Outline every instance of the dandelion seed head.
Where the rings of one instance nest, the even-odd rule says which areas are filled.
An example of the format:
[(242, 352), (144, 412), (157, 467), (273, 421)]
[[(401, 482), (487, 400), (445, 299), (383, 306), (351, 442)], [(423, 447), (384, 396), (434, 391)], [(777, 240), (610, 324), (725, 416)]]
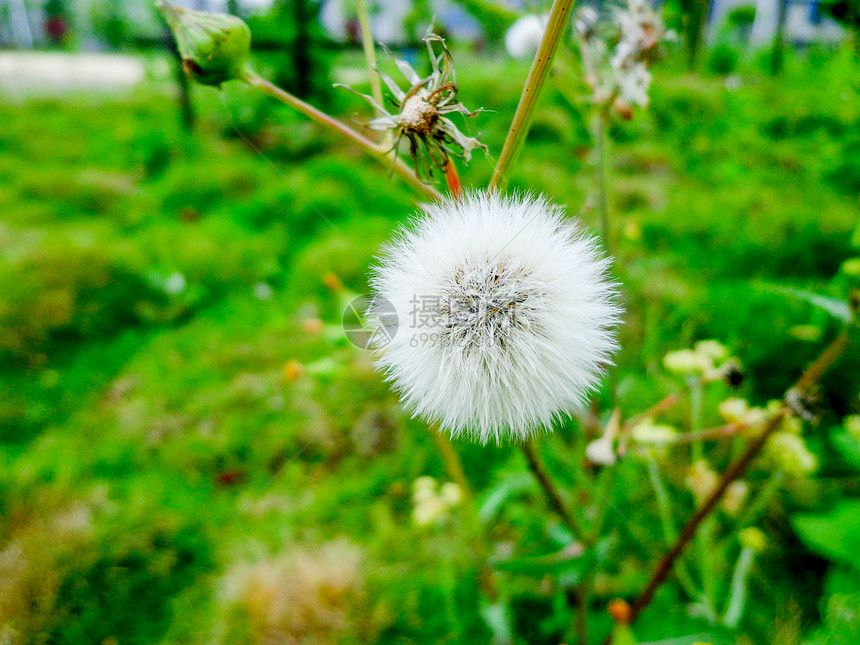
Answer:
[(463, 435), (482, 441), (523, 440), (584, 404), (616, 348), (615, 334), (619, 313), (615, 286), (607, 276), (609, 260), (601, 256), (595, 240), (584, 233), (577, 222), (564, 217), (563, 210), (541, 197), (472, 193), (459, 200), (447, 200), (426, 207), (385, 250), (371, 280), (376, 298), (392, 304), (401, 322), (397, 333), (387, 345), (378, 349), (376, 362), (409, 410), (456, 435)]

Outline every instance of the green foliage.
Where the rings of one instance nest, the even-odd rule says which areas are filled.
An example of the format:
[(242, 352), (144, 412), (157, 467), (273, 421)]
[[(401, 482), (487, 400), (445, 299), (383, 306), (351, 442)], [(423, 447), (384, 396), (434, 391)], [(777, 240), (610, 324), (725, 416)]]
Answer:
[[(456, 445), (481, 505), (477, 521), (460, 504), (437, 526), (415, 526), (409, 487), (422, 474), (448, 481), (443, 458), (426, 427), (403, 411), (364, 353), (350, 345), (339, 330), (344, 301), (367, 289), (367, 267), (392, 229), (414, 212), (413, 196), (379, 168), (299, 119), (252, 99), (245, 88), (230, 88), (225, 98), (200, 89), (201, 130), (186, 139), (161, 96), (9, 102), (0, 105), (0, 249), (0, 580), (0, 627), (23, 642), (248, 643), (280, 639), (295, 642), (489, 642), (492, 633), (519, 643), (575, 642), (571, 586), (586, 572), (595, 583), (588, 621), (594, 643), (613, 628), (604, 608), (612, 598), (633, 598), (695, 500), (685, 483), (691, 458), (686, 444), (651, 448), (670, 513), (659, 515), (645, 455), (634, 451), (610, 471), (557, 457), (580, 449), (590, 430), (576, 419), (559, 428), (546, 461), (567, 502), (614, 542), (581, 551), (540, 500), (540, 492), (514, 448)], [(717, 381), (702, 392), (702, 428), (722, 424), (716, 405), (733, 395), (762, 406), (792, 382), (838, 325), (820, 305), (842, 315), (850, 276), (832, 277), (855, 252), (850, 239), (857, 226), (853, 141), (860, 110), (845, 96), (853, 67), (842, 53), (808, 67), (791, 60), (780, 82), (752, 77), (748, 61), (737, 61), (740, 86), (660, 70), (650, 112), (613, 130), (612, 198), (618, 242), (616, 272), (625, 292), (626, 321), (613, 384), (625, 413), (644, 409), (687, 383), (661, 366), (664, 354), (704, 338), (719, 338), (742, 361), (746, 378), (738, 392)], [(755, 463), (748, 485), (769, 495), (769, 504), (716, 512), (708, 549), (693, 547), (680, 568), (690, 573), (691, 589), (672, 579), (628, 636), (642, 642), (768, 642), (774, 628), (817, 643), (851, 642), (856, 632), (856, 502), (843, 498), (858, 465), (857, 438), (839, 426), (841, 414), (859, 410), (857, 358), (847, 357), (819, 393), (829, 417), (800, 436), (819, 461), (821, 477), (774, 478), (772, 461)], [(547, 192), (593, 226), (597, 213), (585, 206), (588, 134), (582, 115), (557, 93), (548, 91), (511, 185)], [(493, 110), (466, 124), (499, 150), (528, 65), (475, 58), (456, 52), (463, 100)], [(742, 551), (735, 529), (757, 523), (765, 527), (767, 550), (731, 585)], [(724, 469), (746, 437), (710, 441), (711, 468)], [(687, 391), (664, 423), (689, 432), (694, 405)], [(477, 157), (462, 173), (466, 184), (485, 182), (493, 164)], [(484, 549), (500, 593), (486, 606)], [(731, 593), (737, 629), (720, 624)], [(584, 486), (582, 471), (595, 471), (598, 489)], [(298, 606), (308, 622), (297, 621), (283, 606)]]

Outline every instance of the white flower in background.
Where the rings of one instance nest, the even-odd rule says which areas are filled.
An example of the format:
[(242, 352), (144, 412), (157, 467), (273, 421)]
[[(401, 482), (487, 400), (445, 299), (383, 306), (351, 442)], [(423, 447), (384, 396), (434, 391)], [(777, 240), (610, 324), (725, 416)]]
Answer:
[(651, 51), (655, 49), (666, 36), (666, 32), (660, 16), (653, 9), (648, 0), (627, 0), (627, 8), (614, 10), (615, 20), (621, 31), (621, 39), (619, 43), (619, 50), (622, 44), (627, 52), (631, 62), (645, 58)]
[(703, 459), (699, 459), (691, 465), (685, 478), (685, 483), (687, 487), (693, 494), (696, 500), (696, 505), (701, 505), (709, 495), (713, 492), (717, 485), (720, 477), (711, 468), (707, 461)]
[[(661, 43), (667, 41), (669, 36), (664, 27), (660, 16), (652, 7), (649, 0), (628, 0), (626, 6), (612, 11), (618, 41), (606, 35), (607, 29), (602, 27), (598, 20), (598, 13), (590, 7), (580, 8), (574, 21), (575, 33), (579, 43), (586, 83), (593, 93), (592, 100), (599, 105), (612, 105), (618, 114), (632, 116), (630, 106), (637, 105), (645, 108), (648, 104), (648, 92), (652, 78), (648, 66), (659, 58)], [(615, 43), (611, 57), (606, 42)]]
[(749, 485), (743, 480), (736, 480), (729, 485), (726, 490), (725, 495), (722, 501), (722, 507), (727, 514), (734, 517), (738, 514), (744, 502), (747, 498), (749, 493)]
[(669, 352), (664, 356), (663, 365), (668, 371), (684, 374), (704, 374), (713, 368), (713, 361), (708, 357), (697, 353), (689, 349), (684, 349)]
[(591, 442), (586, 446), (585, 453), (586, 458), (595, 465), (610, 466), (616, 463), (618, 458), (614, 447), (616, 435), (620, 429), (620, 421), (621, 419), (620, 410), (616, 409), (613, 413), (602, 434), (599, 438)]
[(548, 22), (548, 15), (539, 16), (531, 14), (522, 17), (515, 21), (507, 31), (505, 37), (505, 44), (508, 54), (512, 57), (518, 59), (532, 57), (536, 54)]
[(376, 366), (383, 370), (407, 408), (456, 435), (466, 435), (481, 441), (522, 440), (585, 403), (588, 393), (595, 388), (616, 347), (614, 329), (620, 320), (615, 286), (607, 276), (609, 260), (601, 256), (596, 242), (558, 208), (542, 197), (472, 193), (459, 200), (448, 199), (429, 206), (384, 250), (380, 266), (375, 267), (372, 283), (377, 301), (391, 303), (399, 318), (399, 331), (389, 343), (378, 350)]
[(615, 452), (612, 438), (604, 436), (588, 444), (585, 451), (586, 458), (592, 463), (598, 465), (609, 466), (614, 465), (617, 461), (617, 456)]
[(174, 272), (165, 280), (164, 287), (165, 292), (171, 295), (178, 295), (185, 291), (187, 287), (187, 281), (183, 274), (179, 272)]
[(697, 353), (709, 357), (717, 364), (724, 362), (729, 359), (729, 353), (726, 347), (717, 341), (715, 340), (703, 340), (696, 343), (694, 348)]
[(724, 377), (730, 368), (739, 369), (736, 361), (730, 357), (729, 352), (722, 344), (714, 340), (704, 340), (696, 343), (693, 349), (685, 349), (669, 352), (664, 356), (663, 365), (667, 370), (681, 374), (702, 376), (707, 380), (713, 380)]
[(456, 506), (463, 500), (463, 494), (461, 488), (456, 484), (452, 482), (447, 482), (440, 487), (440, 494), (443, 500), (450, 506)]
[(631, 105), (638, 105), (642, 107), (647, 107), (649, 101), (648, 92), (652, 76), (645, 65), (642, 63), (636, 63), (628, 68), (617, 71), (618, 94), (621, 99)]
[(255, 297), (261, 300), (267, 300), (271, 299), (274, 294), (274, 291), (270, 285), (265, 282), (256, 282), (253, 287), (253, 293)]
[(664, 444), (672, 442), (678, 436), (678, 431), (672, 426), (665, 424), (658, 424), (654, 422), (653, 418), (648, 417), (635, 424), (631, 430), (631, 436), (633, 440), (640, 444)]
[(444, 483), (440, 488), (435, 479), (428, 476), (421, 476), (413, 482), (413, 506), (412, 519), (416, 526), (423, 527), (443, 523), (448, 516), (451, 508), (460, 504), (463, 496), (460, 487), (451, 482)]

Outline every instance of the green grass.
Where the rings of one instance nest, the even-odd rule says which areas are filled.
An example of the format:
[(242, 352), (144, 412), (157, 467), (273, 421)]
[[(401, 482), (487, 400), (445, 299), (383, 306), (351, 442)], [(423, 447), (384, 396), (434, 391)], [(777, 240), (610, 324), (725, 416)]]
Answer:
[[(437, 446), (421, 422), (407, 417), (364, 353), (348, 344), (338, 330), (344, 300), (367, 289), (367, 266), (393, 228), (414, 212), (413, 196), (380, 167), (286, 112), (264, 106), (232, 87), (223, 102), (213, 90), (195, 90), (202, 121), (193, 136), (181, 132), (171, 100), (156, 89), (125, 98), (34, 99), (0, 104), (0, 484), (0, 629), (16, 643), (252, 643), (268, 637), (311, 642), (488, 642), (473, 530), (463, 509), (441, 530), (411, 524), (410, 483), (422, 474), (448, 480)], [(859, 65), (841, 51), (816, 66), (794, 59), (780, 80), (744, 68), (740, 88), (729, 92), (722, 78), (683, 75), (670, 63), (656, 75), (650, 111), (613, 129), (612, 197), (616, 263), (627, 312), (618, 364), (612, 375), (621, 407), (632, 415), (681, 384), (660, 368), (663, 354), (706, 337), (721, 340), (743, 361), (748, 376), (740, 392), (758, 404), (780, 394), (821, 346), (794, 333), (798, 325), (813, 325), (826, 338), (836, 327), (822, 312), (773, 288), (783, 284), (839, 295), (838, 266), (856, 252), (849, 242), (857, 222), (859, 101), (852, 83)], [(825, 421), (808, 432), (823, 465), (819, 477), (787, 483), (763, 521), (772, 545), (756, 567), (746, 615), (736, 635), (687, 613), (682, 592), (670, 585), (637, 629), (642, 640), (701, 634), (714, 642), (797, 642), (820, 627), (825, 561), (812, 557), (791, 530), (788, 517), (797, 510), (820, 508), (852, 486), (827, 437), (827, 427), (858, 408), (860, 361), (855, 354), (842, 362), (822, 393)], [(618, 551), (598, 576), (589, 618), (594, 642), (609, 629), (606, 601), (638, 591), (664, 545), (642, 462), (630, 459), (617, 468), (603, 500)], [(597, 215), (585, 205), (589, 189), (588, 138), (583, 116), (550, 87), (510, 185), (546, 193), (593, 226)], [(520, 573), (503, 573), (496, 580), (518, 643), (558, 643), (573, 619), (563, 587)], [(465, 105), (492, 109), (467, 124), (498, 154), (526, 67), (465, 57), (459, 73)], [(528, 485), (510, 496), (483, 535), (499, 555), (538, 556), (560, 548), (559, 527)], [(526, 472), (514, 447), (456, 446), (480, 501)], [(663, 463), (680, 518), (691, 506), (682, 468)], [(571, 489), (579, 466), (547, 454), (550, 469)], [(480, 158), (463, 172), (466, 184), (485, 185), (493, 164)], [(563, 449), (583, 433), (572, 420), (546, 444)], [(706, 423), (717, 423), (715, 405), (730, 392), (718, 385), (706, 395)], [(260, 582), (242, 563), (265, 562), (283, 578)], [(347, 120), (362, 108), (347, 95), (332, 99)], [(304, 620), (285, 619), (275, 608), (279, 599), (297, 606)], [(738, 447), (719, 444), (710, 455), (719, 467)], [(308, 371), (295, 380), (284, 372), (294, 359)], [(269, 118), (261, 123), (239, 119), (246, 108)], [(760, 484), (769, 473), (761, 463), (749, 478)], [(308, 319), (323, 320), (322, 332), (308, 331)], [(683, 426), (686, 406), (668, 417)], [(324, 550), (342, 537), (354, 546)], [(258, 298), (261, 283), (272, 288), (272, 297)], [(782, 640), (770, 641), (776, 623)]]

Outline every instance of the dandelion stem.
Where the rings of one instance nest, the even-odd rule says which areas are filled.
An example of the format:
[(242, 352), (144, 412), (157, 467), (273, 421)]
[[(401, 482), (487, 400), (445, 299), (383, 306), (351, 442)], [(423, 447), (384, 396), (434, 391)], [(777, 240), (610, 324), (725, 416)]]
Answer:
[(392, 161), (388, 155), (385, 147), (376, 144), (337, 119), (323, 112), (276, 86), (252, 71), (246, 70), (243, 78), (253, 87), (260, 90), (303, 114), (321, 126), (334, 130), (356, 144), (371, 156), (384, 164), (393, 163), (393, 172), (403, 179), (407, 184), (425, 197), (434, 200), (441, 200), (441, 195), (436, 189), (423, 183), (411, 169), (401, 160)]
[(540, 93), (552, 66), (552, 62), (560, 39), (569, 21), (574, 0), (554, 0), (546, 28), (523, 90), (517, 109), (489, 186), (490, 190), (503, 191), (507, 182), (505, 175), (510, 166), (514, 162), (527, 134)]
[(436, 427), (429, 428), (441, 452), (449, 474), (455, 482), (460, 488), (467, 503), (471, 503), (474, 497), (473, 492), (465, 473), (458, 455), (453, 446), (445, 434)]
[(521, 445), (521, 449), (531, 470), (546, 496), (548, 502), (551, 507), (579, 541), (588, 546), (591, 542), (578, 522), (568, 510), (550, 477), (540, 460), (534, 445), (530, 440)]
[[(770, 437), (781, 425), (784, 419), (792, 413), (785, 403), (766, 423), (758, 436), (747, 448), (738, 459), (725, 470), (718, 484), (705, 501), (686, 522), (673, 546), (662, 558), (649, 582), (633, 603), (631, 609), (631, 623), (650, 604), (656, 592), (672, 571), (673, 566), (688, 544), (695, 536), (699, 527), (721, 500), (731, 483), (742, 477), (748, 468), (764, 447)], [(824, 376), (843, 354), (850, 341), (850, 327), (846, 327), (804, 372), (798, 381), (786, 393), (785, 399), (803, 395)], [(613, 640), (611, 635), (606, 640), (607, 645)]]

